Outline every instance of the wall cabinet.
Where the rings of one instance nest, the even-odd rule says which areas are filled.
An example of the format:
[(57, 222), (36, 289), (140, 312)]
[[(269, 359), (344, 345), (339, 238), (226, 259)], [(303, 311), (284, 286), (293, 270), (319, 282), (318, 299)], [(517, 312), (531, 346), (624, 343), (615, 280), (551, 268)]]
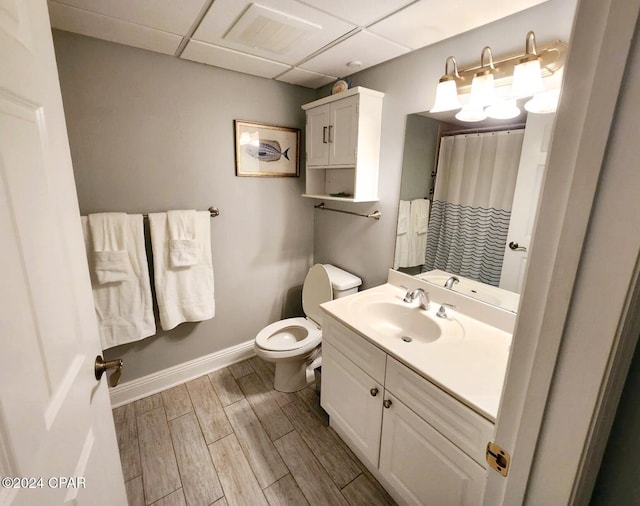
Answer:
[(330, 424), (358, 455), (366, 461), (399, 502), (413, 505), (438, 504), (472, 506), (481, 503), (486, 474), (484, 463), (484, 447), (493, 434), (493, 424), (468, 408), (336, 320), (327, 316), (323, 324), (323, 383), (320, 402), (330, 416)]
[(359, 202), (378, 200), (378, 175), (383, 93), (360, 87), (356, 87), (345, 92), (318, 100), (302, 106), (306, 113), (306, 137), (305, 142), (306, 164), (306, 192), (304, 196), (316, 198)]

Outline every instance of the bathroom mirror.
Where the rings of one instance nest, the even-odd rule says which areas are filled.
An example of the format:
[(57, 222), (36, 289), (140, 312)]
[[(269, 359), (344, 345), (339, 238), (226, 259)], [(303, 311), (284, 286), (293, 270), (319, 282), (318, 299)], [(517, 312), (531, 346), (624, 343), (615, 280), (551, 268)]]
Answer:
[[(457, 279), (449, 282), (453, 290), (513, 312), (517, 311), (529, 244), (553, 121), (553, 114), (523, 114), (509, 121), (489, 120), (473, 124), (460, 122), (450, 113), (433, 114), (426, 112), (407, 115), (394, 268), (441, 286), (454, 275)], [(437, 181), (441, 183), (434, 202)], [(490, 179), (483, 179), (488, 170)]]

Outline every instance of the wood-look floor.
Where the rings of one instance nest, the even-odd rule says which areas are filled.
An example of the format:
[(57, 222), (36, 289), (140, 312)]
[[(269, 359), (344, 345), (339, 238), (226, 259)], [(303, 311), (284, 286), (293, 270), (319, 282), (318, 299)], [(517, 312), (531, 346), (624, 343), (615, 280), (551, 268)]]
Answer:
[(273, 365), (255, 357), (114, 410), (114, 417), (129, 506), (262, 506), (348, 505), (355, 506), (396, 505), (392, 499), (328, 425), (328, 417), (321, 408), (313, 385), (292, 395), (273, 390)]

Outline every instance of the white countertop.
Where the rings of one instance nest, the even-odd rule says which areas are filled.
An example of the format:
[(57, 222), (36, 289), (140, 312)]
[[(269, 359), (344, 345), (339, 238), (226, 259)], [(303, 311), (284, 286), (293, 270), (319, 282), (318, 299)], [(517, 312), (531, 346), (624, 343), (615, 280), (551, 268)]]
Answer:
[(375, 300), (400, 301), (404, 296), (406, 289), (388, 283), (353, 295), (322, 304), (321, 308), (328, 314), (347, 326), (378, 347), (488, 419), (495, 422), (500, 401), (510, 349), (512, 334), (451, 309), (447, 309), (448, 319), (444, 320), (434, 317), (441, 303), (451, 301), (438, 300), (437, 294), (432, 295), (431, 306), (427, 314), (442, 325), (442, 336), (433, 342), (427, 343), (415, 339), (409, 344), (396, 337), (390, 337), (372, 327), (359, 314), (358, 307)]

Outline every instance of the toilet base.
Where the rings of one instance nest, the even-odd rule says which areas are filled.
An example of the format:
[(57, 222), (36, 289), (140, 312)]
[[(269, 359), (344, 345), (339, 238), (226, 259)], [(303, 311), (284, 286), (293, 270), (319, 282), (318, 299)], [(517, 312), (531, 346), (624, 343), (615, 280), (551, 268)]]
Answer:
[(290, 393), (295, 392), (304, 388), (308, 385), (306, 370), (308, 366), (307, 359), (301, 360), (276, 360), (274, 384), (274, 389), (281, 392)]

